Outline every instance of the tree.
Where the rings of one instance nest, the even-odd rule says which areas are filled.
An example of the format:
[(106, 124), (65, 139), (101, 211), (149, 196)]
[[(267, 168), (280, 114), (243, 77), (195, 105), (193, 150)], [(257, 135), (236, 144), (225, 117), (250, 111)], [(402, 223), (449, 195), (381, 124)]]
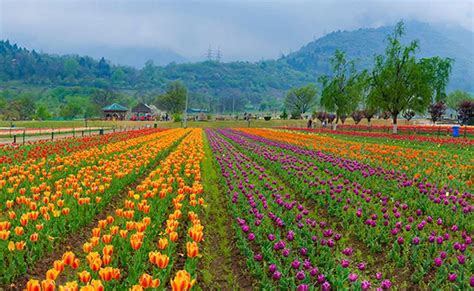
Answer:
[(444, 113), (445, 113), (446, 107), (446, 106), (443, 101), (438, 101), (438, 102), (431, 104), (428, 110), (428, 113), (429, 111), (431, 118), (431, 120), (435, 125), (436, 121), (440, 120)]
[(361, 122), (364, 117), (364, 111), (358, 110), (354, 111), (351, 115), (352, 119), (353, 119), (355, 124), (357, 125), (357, 124)]
[(48, 110), (46, 106), (44, 105), (39, 105), (36, 111), (36, 118), (40, 119), (41, 120), (46, 120), (52, 117)]
[(280, 116), (281, 119), (286, 120), (288, 118), (288, 114), (286, 110), (286, 108), (283, 108), (282, 114)]
[(186, 97), (187, 93), (187, 89), (183, 83), (178, 80), (168, 84), (166, 92), (158, 97), (156, 101), (156, 104), (159, 109), (169, 112), (173, 114), (177, 113), (181, 113), (185, 108)]
[(416, 114), (413, 110), (409, 109), (407, 110), (405, 110), (402, 114), (403, 118), (409, 122)]
[(342, 116), (346, 116), (354, 110), (360, 99), (360, 95), (362, 88), (359, 82), (360, 76), (356, 72), (355, 67), (353, 62), (348, 62), (343, 52), (336, 50), (335, 54), (331, 59), (333, 75), (332, 77), (326, 76), (322, 76), (318, 79), (323, 88), (321, 96), (321, 105), (329, 111), (332, 111), (336, 113), (336, 124)]
[(110, 77), (110, 66), (104, 58), (102, 57), (99, 62), (97, 67), (98, 71), (98, 76), (102, 78), (106, 78)]
[(439, 57), (434, 57), (428, 58), (421, 59), (420, 63), (428, 77), (428, 81), (431, 88), (432, 93), (432, 104), (435, 104), (436, 102), (445, 101), (447, 96), (445, 91), (447, 86), (452, 68), (453, 59), (449, 58), (444, 59)]
[(399, 22), (396, 26), (393, 33), (388, 36), (388, 45), (385, 51), (385, 56), (381, 55), (376, 56), (371, 78), (372, 88), (369, 98), (372, 105), (390, 114), (393, 121), (393, 133), (397, 133), (397, 123), (398, 115), (405, 110), (410, 109), (420, 112), (424, 111), (430, 103), (433, 91), (430, 82), (430, 77), (423, 66), (423, 62), (418, 61), (414, 55), (418, 47), (418, 41), (413, 41), (405, 46), (400, 42), (400, 38), (404, 35), (404, 27), (403, 22)]
[(290, 112), (293, 116), (299, 116), (305, 113), (315, 106), (317, 102), (317, 92), (316, 88), (313, 83), (308, 85), (296, 88), (291, 88), (286, 97), (284, 102), (285, 104), (285, 108), (288, 108)]
[(75, 77), (80, 67), (79, 63), (73, 58), (68, 58), (64, 63), (64, 68), (65, 76), (71, 77)]
[(30, 96), (22, 96), (10, 102), (9, 107), (11, 111), (17, 112), (17, 116), (19, 120), (26, 120), (32, 117), (35, 112), (36, 106), (35, 108), (35, 104), (33, 100)]
[(473, 96), (467, 92), (459, 90), (455, 90), (448, 95), (446, 100), (446, 104), (449, 108), (453, 109), (457, 109), (462, 101), (469, 100), (474, 100)]
[(473, 121), (474, 117), (474, 101), (472, 100), (465, 100), (460, 103), (457, 109), (459, 122), (463, 125), (467, 125)]

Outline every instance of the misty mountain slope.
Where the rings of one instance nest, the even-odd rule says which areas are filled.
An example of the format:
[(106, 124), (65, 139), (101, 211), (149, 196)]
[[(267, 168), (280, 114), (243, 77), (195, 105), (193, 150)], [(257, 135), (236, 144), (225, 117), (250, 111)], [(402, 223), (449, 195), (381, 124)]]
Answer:
[[(340, 31), (331, 33), (305, 45), (299, 50), (279, 60), (288, 64), (294, 69), (311, 73), (316, 76), (330, 73), (330, 65), (329, 61), (336, 49), (346, 52), (348, 59), (357, 60), (357, 68), (370, 68), (373, 64), (374, 55), (383, 54), (386, 46), (386, 36), (393, 31), (393, 26), (387, 26), (379, 28), (361, 29), (353, 31)], [(455, 59), (449, 89), (459, 89), (474, 92), (474, 33), (460, 27), (450, 27), (433, 25), (412, 21), (406, 23), (406, 34), (402, 41), (407, 42), (415, 39), (419, 41), (419, 48), (417, 56), (422, 57), (441, 56)]]
[[(224, 112), (234, 105), (237, 110), (250, 106), (257, 107), (263, 102), (277, 104), (290, 88), (316, 81), (319, 75), (330, 73), (329, 61), (336, 49), (345, 51), (349, 59), (356, 59), (359, 68), (371, 68), (374, 55), (383, 53), (386, 46), (385, 37), (392, 32), (393, 27), (382, 27), (374, 29), (359, 29), (354, 31), (334, 32), (307, 44), (297, 51), (279, 59), (256, 62), (237, 62), (223, 63), (214, 61), (175, 63), (161, 66), (148, 62), (142, 69), (111, 63), (102, 58), (98, 60), (88, 56), (68, 55), (62, 56), (38, 53), (4, 41), (0, 41), (0, 84), (2, 88), (20, 88), (18, 83), (32, 84), (52, 88), (56, 86), (81, 86), (87, 88), (106, 88), (131, 92), (135, 92), (139, 95), (156, 95), (163, 91), (169, 81), (180, 79), (189, 87), (193, 106), (206, 108), (217, 107)], [(453, 70), (448, 90), (458, 89), (474, 92), (473, 32), (457, 27), (436, 26), (415, 22), (408, 22), (405, 41), (415, 39), (420, 41), (419, 57), (432, 56), (450, 57), (455, 59)], [(130, 56), (120, 58), (121, 50), (117, 54), (117, 63), (132, 63), (155, 52), (145, 52), (138, 50), (129, 50)], [(8, 85), (15, 82), (14, 86)]]

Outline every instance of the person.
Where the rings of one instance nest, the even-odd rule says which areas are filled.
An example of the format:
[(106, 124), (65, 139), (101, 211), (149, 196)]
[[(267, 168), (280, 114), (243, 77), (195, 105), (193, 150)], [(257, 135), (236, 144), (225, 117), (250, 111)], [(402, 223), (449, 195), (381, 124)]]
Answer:
[(312, 120), (313, 119), (309, 118), (307, 124), (307, 128), (312, 128)]

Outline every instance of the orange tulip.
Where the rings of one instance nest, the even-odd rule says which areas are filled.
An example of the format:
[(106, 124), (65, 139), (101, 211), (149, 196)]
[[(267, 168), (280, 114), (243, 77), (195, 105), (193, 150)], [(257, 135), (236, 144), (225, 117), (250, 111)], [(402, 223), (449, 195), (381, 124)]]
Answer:
[(62, 259), (66, 265), (72, 265), (74, 263), (75, 257), (74, 253), (69, 251), (65, 253), (64, 253), (62, 257)]
[(158, 245), (159, 249), (163, 250), (163, 249), (167, 248), (168, 244), (168, 240), (165, 238), (160, 238), (158, 242)]
[(41, 281), (41, 286), (43, 291), (54, 291), (56, 286), (54, 280), (48, 279)]
[(89, 253), (91, 252), (93, 247), (91, 243), (87, 242), (83, 244), (83, 250), (85, 253)]
[(190, 257), (196, 257), (199, 253), (199, 248), (196, 242), (187, 242), (186, 246), (187, 252), (187, 256)]
[(113, 276), (113, 271), (111, 267), (107, 267), (105, 268), (101, 268), (99, 271), (99, 275), (102, 280), (106, 282), (112, 280)]
[(19, 226), (15, 228), (15, 233), (17, 236), (21, 236), (24, 234), (24, 230), (23, 227), (22, 227)]
[(160, 283), (160, 281), (157, 277), (157, 279), (153, 279), (149, 274), (143, 273), (139, 280), (140, 284), (140, 286), (146, 289), (147, 288), (155, 288), (159, 287)]
[(68, 215), (70, 213), (70, 209), (68, 208), (63, 208), (62, 211), (63, 216), (64, 215)]
[(27, 282), (26, 289), (28, 291), (40, 291), (41, 289), (41, 288), (40, 284), (38, 280), (31, 279)]
[(184, 270), (181, 270), (176, 273), (175, 278), (170, 280), (171, 286), (173, 291), (179, 291), (190, 290), (193, 285), (194, 285), (196, 281), (195, 279), (191, 280), (191, 276), (188, 272)]
[(120, 230), (119, 233), (122, 238), (126, 238), (128, 235), (128, 230)]
[(25, 248), (26, 244), (24, 241), (19, 241), (21, 242), (17, 242), (16, 241), (15, 246), (17, 250), (23, 250)]
[(92, 290), (97, 291), (104, 291), (104, 287), (101, 281), (99, 280), (93, 280), (91, 281), (91, 285), (92, 285), (94, 289)]
[(130, 241), (131, 245), (134, 250), (138, 250), (140, 248), (142, 244), (142, 240), (136, 236), (135, 235), (135, 234), (131, 237)]
[(108, 245), (104, 246), (104, 247), (102, 251), (104, 255), (109, 255), (110, 257), (113, 253), (114, 248), (113, 245)]
[[(65, 265), (63, 261), (61, 260), (58, 260), (54, 261), (53, 265), (55, 270), (60, 271), (58, 272), (62, 272), (64, 269), (64, 265)], [(55, 280), (54, 278), (53, 280)]]
[(55, 269), (49, 269), (46, 273), (46, 278), (55, 281), (53, 280), (57, 280), (56, 279), (60, 273), (61, 272)]
[(169, 234), (170, 239), (172, 242), (176, 242), (178, 240), (178, 236), (177, 232), (174, 232), (174, 231)]
[(30, 237), (30, 241), (35, 242), (39, 239), (39, 237), (38, 233), (34, 232), (36, 233), (31, 234)]
[(80, 261), (77, 257), (70, 266), (74, 269), (78, 268), (80, 264)]
[(89, 272), (85, 271), (81, 271), (83, 272), (78, 273), (79, 280), (83, 283), (87, 283), (91, 280), (91, 276)]
[(107, 266), (108, 265), (111, 263), (112, 257), (109, 255), (104, 255), (102, 259), (103, 265)]
[(112, 238), (112, 236), (110, 234), (106, 234), (102, 236), (102, 240), (105, 244), (109, 244), (111, 242)]
[(96, 272), (101, 268), (102, 264), (102, 259), (101, 261), (100, 257), (97, 257), (93, 259), (92, 262), (89, 263), (90, 268), (94, 271)]

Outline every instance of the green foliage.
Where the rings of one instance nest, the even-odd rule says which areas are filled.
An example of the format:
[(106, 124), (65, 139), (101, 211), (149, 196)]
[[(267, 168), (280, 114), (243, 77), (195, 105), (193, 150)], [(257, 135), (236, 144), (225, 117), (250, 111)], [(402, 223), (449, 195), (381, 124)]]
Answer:
[(173, 114), (183, 112), (185, 108), (186, 103), (187, 89), (184, 84), (180, 81), (175, 81), (168, 84), (167, 91), (156, 99), (156, 104), (159, 109), (169, 112)]
[(404, 32), (404, 28), (403, 21), (397, 24), (393, 33), (388, 36), (388, 44), (385, 54), (376, 56), (374, 68), (372, 72), (372, 90), (369, 97), (369, 102), (378, 108), (391, 114), (394, 126), (394, 132), (397, 131), (396, 127), (398, 115), (404, 110), (411, 109), (420, 112), (424, 112), (431, 101), (433, 91), (433, 87), (431, 81), (432, 74), (426, 72), (431, 72), (426, 67), (426, 60), (422, 61), (418, 61), (415, 56), (418, 46), (418, 41), (413, 41), (406, 45), (402, 44), (400, 39)]
[(474, 100), (474, 97), (470, 94), (467, 92), (459, 90), (455, 90), (448, 95), (446, 101), (447, 106), (452, 109), (457, 109), (462, 101), (469, 100)]
[(284, 120), (288, 119), (288, 114), (286, 110), (286, 108), (284, 108), (281, 115), (280, 114), (280, 118)]
[(308, 85), (296, 88), (292, 88), (288, 93), (285, 99), (285, 108), (289, 108), (288, 109), (293, 117), (297, 117), (311, 110), (317, 103), (317, 90), (314, 84), (308, 84)]
[(366, 83), (365, 72), (363, 74), (359, 74), (356, 72), (354, 62), (350, 61), (347, 61), (344, 53), (338, 50), (337, 49), (334, 56), (331, 60), (333, 74), (330, 76), (325, 75), (320, 77), (319, 80), (323, 87), (321, 99), (321, 104), (325, 109), (336, 113), (336, 124), (339, 119), (343, 118), (352, 112), (356, 108), (358, 103), (361, 99), (362, 92)]

